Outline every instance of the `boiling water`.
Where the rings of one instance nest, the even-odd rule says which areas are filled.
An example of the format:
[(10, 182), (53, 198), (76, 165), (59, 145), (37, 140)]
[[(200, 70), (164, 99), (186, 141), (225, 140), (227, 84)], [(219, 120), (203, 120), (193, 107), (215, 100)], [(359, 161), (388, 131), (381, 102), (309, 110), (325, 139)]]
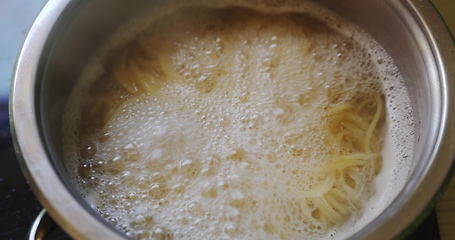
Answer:
[[(309, 4), (283, 3), (274, 7), (251, 2), (232, 3), (217, 3), (187, 2), (159, 6), (143, 18), (137, 20), (121, 32), (99, 53), (85, 73), (70, 99), (64, 119), (64, 144), (68, 170), (87, 201), (111, 223), (129, 235), (140, 238), (175, 239), (296, 239), (345, 238), (366, 224), (381, 212), (402, 188), (409, 170), (413, 139), (409, 99), (401, 77), (387, 53), (366, 33), (323, 9)], [(327, 203), (316, 190), (333, 180), (321, 169), (337, 155), (359, 153), (355, 142), (348, 147), (328, 142), (334, 116), (327, 111), (348, 102), (355, 105), (374, 94), (384, 96), (387, 114), (377, 127), (377, 138), (371, 147), (382, 152), (379, 163), (353, 169), (364, 172), (364, 187), (357, 189), (356, 196), (348, 199), (336, 199), (335, 203)], [(321, 217), (323, 203), (330, 205), (338, 204), (333, 215)], [(344, 184), (354, 189), (361, 182), (345, 178)], [(120, 69), (130, 69), (132, 73)]]

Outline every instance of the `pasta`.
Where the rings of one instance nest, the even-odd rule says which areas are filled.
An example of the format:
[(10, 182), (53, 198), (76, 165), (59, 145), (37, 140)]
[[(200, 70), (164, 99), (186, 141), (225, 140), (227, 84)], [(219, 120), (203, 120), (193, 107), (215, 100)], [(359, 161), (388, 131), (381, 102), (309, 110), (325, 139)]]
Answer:
[[(320, 168), (320, 175), (326, 178), (321, 185), (305, 191), (301, 197), (307, 201), (301, 205), (308, 210), (306, 218), (313, 218), (319, 223), (319, 227), (326, 229), (343, 222), (362, 205), (361, 195), (366, 185), (364, 179), (372, 179), (372, 175), (379, 173), (381, 162), (381, 136), (378, 124), (384, 117), (383, 101), (380, 96), (376, 94), (356, 104), (347, 102), (336, 105), (327, 110), (327, 114), (331, 120), (327, 130), (328, 134), (326, 144), (336, 146), (334, 149), (341, 149), (337, 152), (333, 152), (333, 158)], [(141, 38), (137, 44), (138, 48), (131, 52), (125, 51), (116, 62), (114, 75), (117, 82), (128, 94), (138, 95), (155, 91), (154, 95), (159, 93), (156, 90), (158, 82), (163, 76), (159, 62), (156, 58), (157, 55), (145, 38)], [(137, 53), (143, 51), (143, 56)]]
[[(321, 173), (326, 179), (323, 184), (311, 190), (305, 191), (303, 199), (306, 199), (306, 205), (311, 205), (311, 216), (318, 221), (323, 228), (327, 228), (332, 226), (347, 218), (356, 211), (357, 207), (362, 204), (360, 196), (366, 186), (365, 179), (370, 179), (379, 172), (381, 164), (381, 138), (378, 124), (384, 116), (383, 111), (383, 101), (377, 94), (364, 100), (356, 105), (349, 103), (343, 103), (333, 107), (328, 110), (328, 114), (332, 117), (333, 121), (329, 126), (328, 144), (336, 146), (341, 150), (337, 153), (333, 153), (333, 157), (325, 164), (320, 169)], [(369, 105), (373, 105), (375, 109), (371, 110)], [(372, 119), (368, 123), (367, 119)]]
[(113, 68), (114, 70), (114, 77), (117, 83), (123, 87), (129, 94), (151, 93), (158, 88), (158, 86), (163, 74), (156, 51), (151, 45), (152, 41), (144, 36), (137, 41), (137, 47), (130, 51), (125, 51), (117, 58)]
[[(381, 75), (367, 51), (356, 41), (332, 29), (323, 22), (304, 13), (281, 13), (267, 14), (243, 8), (224, 8), (188, 7), (167, 15), (127, 43), (123, 43), (107, 52), (100, 73), (83, 100), (77, 139), (76, 165), (79, 183), (94, 208), (116, 227), (139, 238), (152, 238), (158, 232), (189, 239), (242, 238), (262, 239), (267, 238), (295, 239), (307, 236), (317, 239), (337, 231), (362, 211), (376, 190), (374, 180), (382, 166), (382, 145), (386, 112), (379, 81)], [(363, 75), (373, 76), (363, 81)]]

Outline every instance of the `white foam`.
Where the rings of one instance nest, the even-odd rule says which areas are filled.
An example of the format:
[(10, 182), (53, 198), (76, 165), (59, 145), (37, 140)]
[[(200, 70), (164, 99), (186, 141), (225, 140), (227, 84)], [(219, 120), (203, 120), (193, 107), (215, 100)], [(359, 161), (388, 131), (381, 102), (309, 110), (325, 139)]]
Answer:
[[(320, 8), (309, 4), (291, 1), (273, 5), (268, 1), (186, 1), (160, 5), (144, 18), (138, 18), (115, 37), (93, 61), (93, 69), (88, 69), (70, 99), (64, 121), (64, 143), (68, 169), (97, 210), (119, 229), (138, 237), (162, 239), (168, 237), (194, 239), (252, 238), (256, 239), (285, 238), (295, 239), (344, 238), (354, 233), (373, 219), (389, 204), (402, 188), (409, 171), (409, 162), (412, 158), (412, 116), (398, 108), (404, 106), (410, 109), (409, 99), (403, 82), (385, 51), (363, 31)], [(326, 149), (316, 150), (324, 145), (324, 108), (335, 103), (365, 97), (374, 92), (381, 92), (387, 97), (387, 125), (383, 154), (383, 168), (370, 187), (377, 193), (370, 199), (366, 190), (365, 206), (345, 224), (327, 232), (311, 227), (311, 220), (299, 219), (298, 196), (302, 187), (318, 183), (312, 178), (322, 162)], [(176, 72), (168, 73), (169, 82), (163, 85), (160, 95), (142, 95), (128, 100), (113, 116), (103, 130), (83, 139), (91, 143), (90, 174), (96, 187), (78, 173), (80, 115), (90, 86), (103, 72), (100, 62), (109, 53), (109, 49), (122, 46), (140, 32), (155, 33), (171, 25), (175, 30), (164, 34), (169, 40), (159, 44), (161, 50), (172, 55), (171, 60)], [(291, 18), (270, 18), (253, 14), (253, 19), (247, 19), (250, 14), (230, 15), (226, 17), (243, 19), (231, 22), (234, 26), (231, 30), (221, 23), (209, 8), (188, 8), (173, 15), (168, 15), (180, 6), (201, 5), (215, 7), (236, 6), (253, 7), (259, 11), (277, 13), (298, 10), (318, 19), (323, 19), (329, 28), (312, 19), (305, 20), (315, 24), (293, 22)], [(355, 42), (342, 34), (355, 32)], [(210, 23), (214, 31), (204, 31)], [(398, 141), (407, 148), (398, 148)]]

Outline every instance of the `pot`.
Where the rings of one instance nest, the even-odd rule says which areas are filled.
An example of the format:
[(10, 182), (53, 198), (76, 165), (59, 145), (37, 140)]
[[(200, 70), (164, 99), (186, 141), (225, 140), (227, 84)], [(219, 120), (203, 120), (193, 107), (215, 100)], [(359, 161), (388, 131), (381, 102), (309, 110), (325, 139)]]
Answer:
[[(56, 222), (74, 239), (123, 239), (125, 235), (110, 225), (89, 206), (74, 188), (64, 169), (61, 136), (63, 109), (70, 93), (82, 70), (97, 48), (102, 45), (117, 28), (131, 18), (154, 6), (160, 1), (141, 0), (131, 1), (127, 4), (122, 0), (75, 1), (66, 0), (54, 0), (47, 3), (33, 25), (25, 41), (17, 63), (11, 90), (10, 115), (15, 147), (23, 172), (39, 200)], [(319, 0), (318, 2), (366, 30), (384, 47), (394, 60), (405, 80), (411, 99), (415, 123), (414, 156), (410, 174), (403, 189), (388, 207), (367, 225), (350, 238), (385, 239), (405, 236), (416, 228), (432, 209), (446, 187), (454, 171), (453, 164), (455, 149), (451, 144), (455, 141), (455, 117), (451, 114), (455, 109), (455, 47), (449, 32), (431, 3), (426, 0), (374, 0), (368, 1), (346, 0)]]

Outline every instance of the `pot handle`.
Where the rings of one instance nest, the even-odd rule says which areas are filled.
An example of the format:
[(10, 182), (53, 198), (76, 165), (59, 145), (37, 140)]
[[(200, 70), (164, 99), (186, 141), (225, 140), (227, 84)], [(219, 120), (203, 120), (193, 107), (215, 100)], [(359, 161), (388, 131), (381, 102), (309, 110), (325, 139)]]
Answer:
[(27, 239), (30, 240), (44, 240), (50, 232), (56, 225), (56, 224), (44, 208), (39, 214), (33, 223), (28, 233)]

